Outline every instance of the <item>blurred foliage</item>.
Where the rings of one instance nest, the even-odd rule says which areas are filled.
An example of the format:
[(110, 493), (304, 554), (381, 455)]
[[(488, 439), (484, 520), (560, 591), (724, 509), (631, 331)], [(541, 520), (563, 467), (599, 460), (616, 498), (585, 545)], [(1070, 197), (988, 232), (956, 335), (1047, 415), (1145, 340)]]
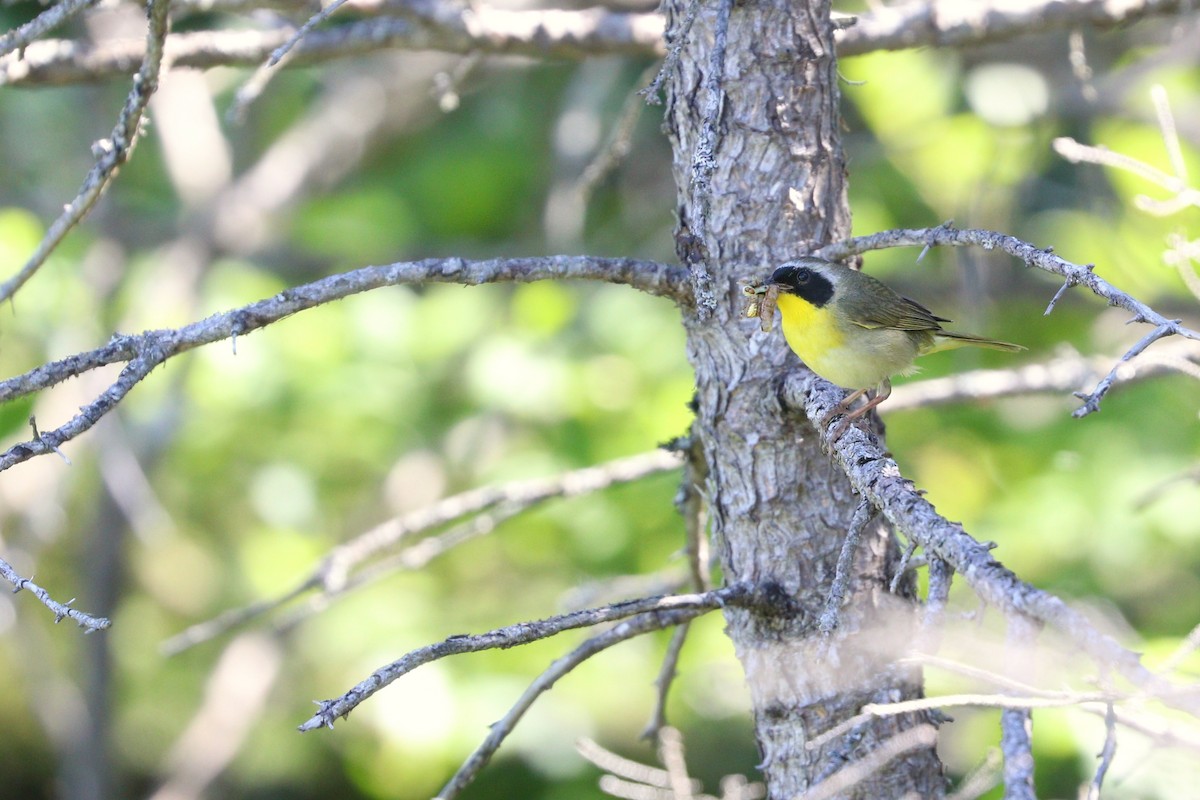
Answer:
[[(116, 600), (106, 646), (60, 627), (27, 596), (0, 596), (1, 773), (14, 797), (53, 797), (89, 711), (84, 697), (96, 661), (111, 657), (112, 738), (121, 796), (148, 795), (169, 771), (169, 752), (206, 700), (212, 668), (246, 634), (233, 634), (167, 660), (158, 645), (190, 624), (291, 588), (331, 547), (389, 518), (472, 486), (557, 472), (648, 449), (687, 430), (692, 383), (681, 329), (671, 304), (613, 286), (538, 284), (518, 286), (390, 288), (355, 297), (169, 362), (128, 398), (117, 416), (66, 447), (74, 466), (43, 457), (0, 478), (4, 554), (21, 571), (90, 612), (110, 593)], [(672, 260), (669, 152), (652, 109), (638, 122), (631, 153), (583, 206), (571, 192), (646, 65), (602, 60), (582, 65), (482, 64), (463, 83), (458, 108), (440, 113), (423, 77), (400, 96), (405, 124), (380, 124), (354, 153), (296, 149), (316, 177), (266, 216), (260, 241), (221, 241), (207, 212), (183, 202), (153, 127), (109, 196), (2, 315), (0, 359), (6, 376), (101, 343), (113, 332), (182, 324), (340, 269), (437, 255), (496, 256), (572, 251)], [(287, 632), (257, 634), (281, 661), (261, 712), (211, 795), (229, 798), (428, 798), (538, 673), (583, 635), (428, 664), (378, 695), (332, 732), (295, 734), (315, 698), (335, 696), (381, 665), (422, 644), (556, 612), (583, 586), (603, 598), (607, 581), (679, 568), (682, 527), (672, 506), (676, 474), (536, 508), (414, 572), (400, 572), (346, 597)], [(1196, 300), (1159, 258), (1167, 233), (1195, 225), (1195, 214), (1159, 220), (1134, 210), (1133, 197), (1156, 190), (1127, 174), (1059, 161), (1049, 143), (1064, 134), (1167, 167), (1146, 89), (1161, 81), (1173, 97), (1195, 176), (1200, 75), (1193, 66), (1140, 69), (1155, 50), (1131, 49), (1132, 33), (1089, 35), (1104, 102), (1087, 103), (1066, 68), (1064, 38), (1023, 40), (966, 54), (925, 50), (856, 57), (842, 64), (855, 233), (943, 222), (1003, 230), (1049, 247), (1194, 325)], [(1138, 500), (1194, 464), (1200, 443), (1196, 382), (1180, 375), (1115, 389), (1099, 415), (1072, 420), (1073, 398), (1053, 395), (889, 416), (889, 443), (906, 474), (1023, 578), (1090, 608), (1132, 646), (1162, 660), (1195, 622), (1200, 602), (1200, 490), (1184, 481), (1143, 507)], [(666, 634), (627, 643), (596, 657), (540, 701), (467, 797), (599, 798), (595, 770), (573, 754), (572, 741), (586, 735), (636, 759), (654, 760), (637, 735), (649, 716)], [(1026, 344), (1030, 363), (1063, 348), (1115, 356), (1142, 334), (1078, 289), (1047, 316), (1041, 314), (1057, 283), (992, 253), (936, 251), (915, 267), (913, 250), (867, 254), (866, 266), (966, 328)], [(0, 263), (15, 271), (88, 168), (88, 142), (108, 134), (123, 85), (0, 92), (0, 125), (9, 155), (0, 165)], [(756, 761), (741, 674), (715, 614), (693, 625), (669, 715), (685, 732), (691, 766), (712, 791), (724, 773), (753, 773)], [(223, 124), (236, 181), (353, 81), (385, 96), (400, 62), (422, 77), (454, 65), (442, 56), (402, 55), (399, 62), (371, 59), (278, 75), (243, 126)], [(1035, 717), (1042, 795), (1073, 797), (1103, 739), (1103, 722), (1070, 710)], [(1176, 797), (1186, 769), (1170, 751), (1139, 769), (1148, 749), (1123, 737), (1111, 797)], [(55, 426), (104, 385), (112, 370), (0, 408), (0, 431), (7, 444), (26, 437), (29, 413)], [(952, 774), (965, 774), (997, 739), (996, 713), (956, 711), (942, 744)], [(1014, 362), (1007, 354), (958, 351), (926, 358), (922, 377)], [(214, 69), (206, 79), (220, 113), (247, 72)], [(379, 111), (345, 102), (329, 120)], [(930, 671), (931, 693), (955, 687), (954, 678)], [(104, 546), (120, 556), (120, 567), (101, 566)]]

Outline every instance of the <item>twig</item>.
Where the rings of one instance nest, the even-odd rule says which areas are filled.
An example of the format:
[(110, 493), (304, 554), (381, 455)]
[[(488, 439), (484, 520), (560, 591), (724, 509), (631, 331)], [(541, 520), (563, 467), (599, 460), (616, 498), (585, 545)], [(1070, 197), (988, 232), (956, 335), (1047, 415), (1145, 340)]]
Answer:
[(662, 105), (659, 95), (663, 81), (673, 71), (679, 60), (683, 49), (689, 40), (690, 32), (702, 4), (702, 0), (691, 0), (686, 9), (684, 17), (676, 29), (664, 32), (664, 37), (670, 41), (670, 45), (659, 69), (652, 82), (637, 93), (645, 97), (646, 104), (655, 105)]
[[(474, 3), (455, 18), (415, 25), (407, 20), (385, 17), (309, 33), (295, 49), (297, 66), (395, 48), (421, 49), (457, 53), (517, 54), (546, 58), (582, 58), (590, 55), (623, 54), (642, 56), (664, 56), (663, 17), (655, 13), (623, 13), (600, 8), (577, 10), (510, 10)], [(856, 24), (840, 33), (837, 49), (840, 58), (875, 51), (934, 46), (958, 47), (1016, 37), (1026, 33), (1088, 25), (1097, 28), (1122, 24), (1138, 18), (1179, 14), (1190, 0), (1071, 0), (1037, 0), (1012, 8), (980, 0), (973, 4), (918, 2), (880, 8), (857, 15)], [(71, 40), (31, 41), (23, 58), (0, 61), (0, 85), (92, 82), (132, 72), (144, 54), (139, 43), (107, 42), (99, 45)], [(205, 31), (172, 35), (168, 46), (175, 65), (199, 68), (218, 66), (252, 67), (260, 64), (292, 34), (287, 31)], [(204, 0), (193, 5), (200, 11), (222, 6), (243, 13), (245, 4), (237, 0)], [(383, 13), (388, 7), (378, 2), (355, 2), (354, 7), (366, 14)], [(964, 12), (978, 11), (979, 20), (965, 25), (955, 19)], [(303, 9), (301, 1), (271, 0), (273, 5)], [(685, 41), (683, 29), (673, 44)]]
[(1116, 363), (1104, 378), (1100, 380), (1091, 392), (1073, 392), (1074, 396), (1084, 401), (1084, 405), (1073, 412), (1072, 417), (1079, 418), (1098, 411), (1100, 402), (1117, 380), (1120, 373), (1126, 365), (1159, 339), (1186, 330), (1179, 327), (1180, 320), (1173, 320), (1159, 325), (1131, 347)]
[(66, 617), (74, 621), (88, 633), (110, 627), (112, 621), (103, 617), (98, 618), (70, 607), (73, 599), (64, 603), (56, 602), (46, 590), (30, 580), (19, 575), (7, 561), (0, 559), (0, 573), (13, 587), (14, 594), (26, 588), (54, 613), (56, 624)]
[[(694, 591), (703, 592), (712, 588), (709, 573), (704, 499), (700, 488), (707, 477), (707, 468), (699, 438), (694, 434), (672, 442), (671, 449), (684, 455), (684, 469), (674, 502), (684, 521), (686, 557), (688, 561), (691, 584)], [(648, 739), (657, 735), (666, 726), (666, 704), (677, 669), (679, 658), (691, 625), (686, 623), (679, 626), (673, 634), (655, 682), (656, 699), (651, 718), (641, 733), (639, 738)]]
[(346, 0), (334, 0), (312, 16), (281, 45), (273, 51), (267, 62), (267, 66), (275, 66), (298, 44), (303, 37), (319, 24), (330, 17), (348, 1)]
[(99, 0), (60, 0), (62, 1), (42, 12), (32, 20), (0, 36), (0, 57), (26, 46), (47, 32), (53, 29), (84, 9), (95, 4)]
[(910, 539), (907, 544), (896, 567), (895, 572), (889, 585), (889, 591), (893, 594), (897, 594), (902, 580), (907, 571), (912, 568), (911, 563), (912, 559), (917, 547), (916, 541)]
[(553, 686), (555, 682), (592, 656), (616, 644), (646, 633), (680, 624), (710, 609), (704, 608), (645, 613), (623, 622), (609, 630), (591, 637), (569, 654), (558, 659), (532, 683), (502, 719), (492, 725), (490, 732), (482, 744), (465, 762), (439, 793), (438, 800), (454, 800), (486, 765), (519, 720), (538, 697)]
[(920, 629), (918, 633), (917, 647), (921, 652), (929, 654), (935, 653), (940, 647), (942, 636), (942, 625), (954, 573), (953, 567), (940, 557), (933, 556), (928, 559), (928, 577), (929, 585)]
[(335, 0), (313, 15), (282, 44), (274, 50), (266, 61), (258, 66), (254, 73), (238, 90), (226, 114), (228, 120), (239, 123), (243, 121), (247, 109), (262, 93), (274, 75), (279, 73), (279, 68), (292, 60), (290, 57), (296, 44), (316, 26), (327, 19), (349, 1), (347, 0)]
[(863, 531), (875, 516), (872, 506), (864, 499), (859, 503), (854, 512), (837, 560), (834, 578), (823, 610), (819, 618), (818, 630), (827, 635), (838, 627), (840, 610), (851, 578), (854, 559)]
[(666, 727), (666, 705), (670, 688), (676, 674), (679, 658), (690, 628), (690, 623), (685, 622), (676, 627), (669, 643), (658, 674), (655, 680), (656, 698), (654, 709), (650, 720), (639, 735), (640, 739), (651, 739), (659, 735)]
[(1179, 320), (1169, 319), (1101, 278), (1089, 267), (1073, 263), (1054, 255), (1052, 251), (1038, 248), (1015, 237), (992, 231), (973, 229), (961, 230), (944, 226), (925, 229), (898, 229), (850, 239), (821, 248), (813, 254), (834, 261), (870, 250), (904, 246), (923, 246), (928, 244), (960, 246), (973, 245), (988, 250), (1002, 250), (1032, 266), (1064, 277), (1070, 285), (1083, 285), (1113, 306), (1124, 308), (1133, 314), (1132, 321), (1154, 325), (1155, 329), (1126, 352), (1106, 378), (1102, 379), (1091, 393), (1077, 395), (1085, 402), (1073, 415), (1078, 418), (1098, 411), (1100, 402), (1112, 385), (1120, 368), (1156, 340), (1172, 335), (1178, 335), (1189, 339), (1200, 340), (1200, 332), (1181, 325)]
[[(320, 589), (325, 598), (343, 593), (398, 568), (416, 569), (457, 544), (492, 530), (501, 521), (550, 499), (580, 496), (678, 467), (681, 459), (675, 454), (660, 449), (545, 478), (524, 480), (483, 487), (451, 496), (375, 527), (334, 548), (312, 571), (289, 590), (274, 598), (232, 611), (191, 627), (164, 642), (161, 648), (167, 655), (175, 655), (286, 604), (312, 590)], [(478, 518), (435, 539), (428, 539), (398, 554), (395, 559), (366, 574), (352, 575), (354, 568), (382, 552), (423, 533), (491, 509), (499, 511), (496, 517)]]
[[(391, 49), (433, 50), (464, 55), (475, 52), (548, 58), (580, 59), (596, 55), (661, 55), (663, 18), (653, 13), (621, 13), (602, 8), (518, 10), (479, 4), (464, 4), (451, 15), (442, 16), (438, 25), (383, 16), (310, 32), (293, 48), (292, 66), (303, 66)], [(44, 40), (31, 43), (20, 60), (0, 60), (0, 85), (87, 83), (132, 71), (145, 52), (139, 43), (119, 41), (96, 44), (66, 40)], [(200, 68), (220, 66), (256, 67), (293, 34), (289, 30), (179, 32), (168, 39), (168, 49), (174, 66)]]
[[(394, 555), (374, 562), (349, 575), (343, 575), (336, 585), (322, 586), (317, 578), (315, 587), (311, 577), (300, 584), (304, 590), (317, 589), (301, 606), (284, 614), (271, 625), (278, 633), (286, 633), (311, 617), (326, 610), (340, 597), (401, 571), (416, 571), (450, 550), (476, 538), (491, 534), (504, 522), (532, 507), (513, 504), (504, 504), (488, 512), (410, 545)], [(270, 611), (284, 604), (272, 602)], [(199, 643), (195, 641), (184, 641), (187, 646)]]
[(127, 160), (137, 141), (144, 111), (157, 87), (164, 54), (164, 45), (169, 29), (169, 0), (149, 0), (148, 13), (149, 20), (143, 62), (132, 82), (132, 87), (109, 138), (95, 143), (92, 150), (97, 158), (76, 196), (50, 226), (34, 252), (19, 271), (0, 285), (0, 302), (10, 299), (37, 271), (70, 231), (85, 217), (108, 187), (120, 166)]
[(1106, 736), (1101, 751), (1098, 755), (1099, 760), (1093, 777), (1087, 788), (1086, 800), (1100, 800), (1103, 781), (1110, 767), (1116, 751), (1116, 727), (1117, 723), (1113, 703), (1109, 701), (1105, 717)]
[[(1042, 689), (1005, 675), (978, 667), (918, 652), (900, 660), (900, 663), (915, 663), (927, 668), (939, 669), (990, 684), (1021, 696), (1066, 701), (1080, 696), (1072, 691)], [(1117, 723), (1146, 736), (1160, 746), (1185, 748), (1200, 753), (1200, 732), (1184, 729), (1175, 724), (1175, 714), (1171, 718), (1138, 716), (1127, 710), (1118, 711), (1114, 709)], [(1128, 699), (1143, 704), (1146, 698), (1136, 694), (1126, 698), (1109, 697), (1103, 703), (1086, 700), (1078, 706), (1079, 710), (1094, 716), (1107, 717), (1109, 703), (1122, 699)]]
[[(1004, 759), (1002, 772), (1005, 790), (1004, 795), (1006, 800), (1036, 800), (1034, 777), (1035, 764), (1032, 749), (1032, 717), (1030, 709), (1006, 707), (1001, 714), (1001, 749)], [(1010, 671), (1016, 672), (1029, 662), (1029, 654), (1033, 646), (1039, 626), (1031, 620), (1021, 615), (1013, 615), (1008, 622), (1008, 645), (1007, 660)]]
[(0, 383), (0, 403), (30, 394), (111, 363), (128, 362), (116, 381), (93, 402), (83, 407), (79, 414), (57, 429), (42, 433), (41, 438), (13, 446), (0, 455), (0, 472), (49, 451), (89, 430), (102, 417), (113, 409), (137, 383), (164, 361), (200, 346), (257, 330), (300, 311), (383, 286), (425, 282), (450, 282), (471, 285), (505, 281), (526, 282), (555, 278), (604, 281), (628, 284), (653, 294), (672, 297), (686, 304), (689, 295), (682, 287), (686, 279), (680, 269), (646, 261), (565, 256), (468, 261), (457, 257), (362, 268), (283, 291), (276, 296), (178, 328), (150, 331), (137, 335), (116, 335), (106, 346), (44, 365)]
[[(585, 168), (576, 183), (575, 190), (585, 203), (589, 200), (596, 186), (614, 169), (624, 160), (629, 153), (636, 124), (640, 118), (644, 104), (636, 93), (627, 97), (605, 144)], [(644, 82), (639, 78), (638, 83)]]
[(1156, 216), (1166, 216), (1177, 213), (1190, 205), (1200, 207), (1200, 191), (1189, 186), (1187, 169), (1174, 120), (1165, 90), (1162, 86), (1157, 85), (1150, 89), (1164, 145), (1175, 174), (1168, 174), (1134, 157), (1112, 151), (1105, 147), (1086, 145), (1065, 136), (1054, 140), (1053, 147), (1062, 157), (1074, 163), (1085, 162), (1129, 171), (1172, 193), (1173, 197), (1161, 201), (1141, 194), (1134, 198), (1135, 207)]
[[(1041, 621), (1060, 631), (1082, 652), (1119, 673), (1141, 690), (1172, 699), (1173, 703), (1188, 708), (1200, 708), (1200, 703), (1184, 697), (1173, 697), (1172, 685), (1141, 664), (1139, 655), (1124, 648), (1107, 635), (1098, 631), (1084, 615), (1065, 604), (1060, 598), (1021, 581), (991, 556), (988, 548), (968, 535), (959, 524), (949, 522), (902, 476), (896, 462), (884, 453), (866, 432), (850, 430), (831, 444), (827, 428), (818, 431), (855, 490), (879, 509), (889, 521), (928, 552), (948, 562), (984, 602), (1010, 616), (1021, 614)], [(788, 374), (781, 396), (791, 407), (802, 409), (809, 419), (823, 420), (841, 400), (842, 392), (805, 369)]]
[(1175, 176), (1179, 180), (1186, 184), (1188, 177), (1188, 171), (1177, 129), (1165, 87), (1159, 83), (1151, 87), (1151, 98), (1154, 105), (1164, 145)]
[[(571, 629), (592, 626), (637, 615), (632, 624), (626, 623), (620, 630), (634, 631), (625, 637), (676, 625), (720, 606), (746, 594), (740, 587), (727, 587), (706, 593), (641, 599), (556, 616), (538, 621), (520, 623), (481, 634), (453, 636), (439, 643), (422, 647), (377, 670), (338, 699), (318, 702), (320, 710), (298, 728), (302, 733), (320, 727), (332, 727), (336, 717), (345, 717), (362, 702), (403, 675), (426, 663), (453, 655), (492, 649), (503, 649), (543, 639)], [(619, 629), (614, 627), (606, 636)]]
[(890, 737), (864, 756), (855, 759), (826, 779), (799, 796), (796, 800), (825, 800), (841, 795), (896, 758), (915, 750), (934, 747), (937, 740), (937, 729), (931, 724), (921, 724)]
[[(895, 387), (887, 402), (879, 408), (884, 415), (900, 411), (951, 404), (1034, 394), (1072, 392), (1089, 383), (1099, 381), (1119, 355), (1107, 356), (1085, 356), (1068, 349), (1043, 363), (1034, 363), (1003, 370), (975, 370), (942, 377), (915, 381)], [(1200, 347), (1190, 341), (1183, 340), (1163, 344), (1131, 361), (1123, 363), (1117, 374), (1117, 383), (1123, 385), (1133, 381), (1180, 372), (1191, 374), (1198, 366), (1190, 359), (1200, 359)]]
[(711, 257), (708, 240), (708, 219), (712, 197), (711, 178), (716, 167), (715, 152), (717, 145), (719, 124), (724, 103), (724, 75), (729, 22), (733, 0), (716, 0), (717, 15), (714, 24), (714, 38), (704, 83), (705, 97), (699, 136), (692, 159), (691, 174), (692, 207), (696, 213), (689, 219), (688, 246), (684, 248), (684, 260), (690, 272), (698, 316), (703, 320), (717, 308), (706, 261)]
[(897, 50), (930, 46), (963, 48), (988, 42), (1007, 40), (1034, 31), (1065, 30), (1082, 26), (1101, 28), (1125, 24), (1142, 18), (1175, 14), (1184, 11), (1189, 0), (1129, 0), (1122, 2), (1107, 0), (1033, 0), (1017, 3), (976, 0), (966, 3), (937, 0), (915, 0), (902, 4), (877, 7), (871, 11), (858, 14), (858, 23), (843, 33), (838, 43), (839, 58), (882, 50)]
[(72, 460), (55, 444), (44, 439), (38, 428), (35, 415), (30, 415), (29, 422), (33, 440), (38, 442), (49, 448), (53, 452), (58, 455), (69, 466), (73, 464)]

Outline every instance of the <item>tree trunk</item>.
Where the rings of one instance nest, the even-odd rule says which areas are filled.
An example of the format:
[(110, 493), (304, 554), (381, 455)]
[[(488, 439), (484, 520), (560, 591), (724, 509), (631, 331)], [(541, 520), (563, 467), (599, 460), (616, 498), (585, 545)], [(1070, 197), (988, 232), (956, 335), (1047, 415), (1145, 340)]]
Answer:
[[(687, 314), (688, 352), (697, 377), (697, 435), (709, 468), (706, 492), (726, 581), (750, 583), (773, 600), (765, 608), (727, 610), (728, 627), (750, 687), (763, 772), (772, 799), (794, 798), (908, 729), (929, 721), (920, 714), (873, 720), (809, 749), (805, 743), (859, 712), (863, 703), (893, 701), (921, 696), (920, 672), (892, 664), (895, 653), (912, 640), (916, 622), (913, 581), (902, 581), (897, 595), (888, 591), (899, 553), (890, 529), (878, 522), (864, 529), (836, 632), (822, 635), (817, 622), (830, 591), (838, 555), (858, 503), (844, 475), (823, 454), (808, 420), (778, 404), (777, 387), (785, 369), (799, 367), (778, 333), (761, 334), (756, 321), (742, 319), (740, 286), (749, 277), (763, 278), (773, 266), (850, 233), (845, 160), (841, 145), (836, 64), (828, 0), (762, 0), (731, 8), (707, 221), (693, 195), (693, 156), (702, 134), (717, 7), (704, 4), (669, 84), (666, 124), (673, 143), (679, 206), (681, 256), (705, 251), (717, 305), (711, 315)], [(945, 781), (933, 747), (911, 747), (835, 797), (862, 798), (940, 797)], [(668, 30), (676, 30), (688, 3), (668, 1)]]

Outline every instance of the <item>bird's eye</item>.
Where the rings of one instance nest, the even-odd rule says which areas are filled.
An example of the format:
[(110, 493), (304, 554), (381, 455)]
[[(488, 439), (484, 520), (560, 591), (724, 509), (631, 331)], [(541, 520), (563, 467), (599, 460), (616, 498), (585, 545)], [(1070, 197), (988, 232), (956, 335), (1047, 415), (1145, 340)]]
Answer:
[(801, 285), (806, 284), (811, 277), (812, 273), (809, 268), (800, 268), (795, 273), (794, 277), (796, 284)]

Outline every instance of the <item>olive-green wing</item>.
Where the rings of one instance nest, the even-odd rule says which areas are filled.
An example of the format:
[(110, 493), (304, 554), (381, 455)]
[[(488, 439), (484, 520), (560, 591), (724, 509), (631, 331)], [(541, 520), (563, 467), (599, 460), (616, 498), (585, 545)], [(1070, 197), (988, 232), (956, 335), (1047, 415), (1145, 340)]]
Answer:
[(951, 320), (939, 317), (917, 302), (899, 295), (888, 287), (870, 276), (859, 273), (856, 290), (841, 300), (842, 309), (855, 324), (864, 328), (886, 328), (913, 331), (941, 331), (941, 323)]

